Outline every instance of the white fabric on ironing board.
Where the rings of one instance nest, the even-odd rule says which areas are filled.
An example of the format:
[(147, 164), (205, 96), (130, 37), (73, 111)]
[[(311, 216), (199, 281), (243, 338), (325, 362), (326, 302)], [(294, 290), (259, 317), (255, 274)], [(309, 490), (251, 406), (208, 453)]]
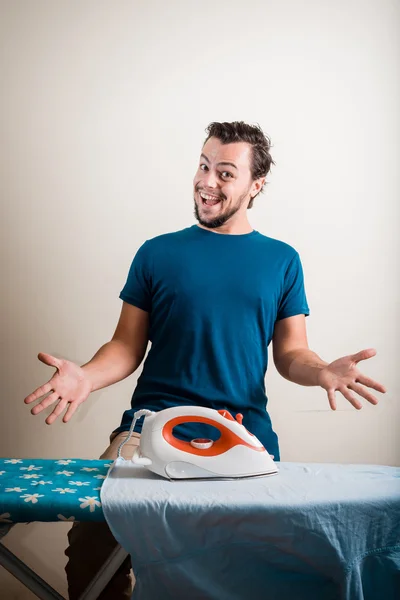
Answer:
[(136, 600), (176, 600), (189, 598), (193, 600), (254, 600), (262, 598), (285, 600), (357, 600), (393, 599), (400, 597), (400, 468), (380, 466), (356, 465), (279, 463), (280, 474), (268, 477), (225, 481), (211, 480), (168, 481), (123, 459), (117, 459), (101, 489), (103, 512), (116, 539), (131, 554), (136, 583), (132, 598)]

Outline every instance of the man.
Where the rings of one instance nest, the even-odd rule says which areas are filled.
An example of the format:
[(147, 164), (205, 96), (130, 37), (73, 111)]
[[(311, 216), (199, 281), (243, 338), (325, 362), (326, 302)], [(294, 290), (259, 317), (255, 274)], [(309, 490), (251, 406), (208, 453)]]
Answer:
[[(250, 432), (256, 435), (275, 459), (279, 460), (278, 440), (266, 409), (267, 401), (264, 382), (268, 359), (268, 345), (272, 340), (274, 364), (283, 377), (301, 385), (322, 387), (326, 391), (331, 408), (336, 409), (335, 391), (339, 391), (357, 410), (363, 406), (353, 392), (375, 405), (378, 401), (368, 388), (385, 393), (383, 385), (363, 375), (357, 368), (357, 362), (375, 356), (375, 350), (367, 349), (328, 364), (308, 348), (305, 319), (309, 312), (304, 287), (302, 267), (298, 253), (288, 244), (265, 236), (253, 229), (247, 218), (247, 211), (263, 188), (271, 166), (270, 143), (259, 127), (235, 123), (212, 123), (208, 128), (194, 182), (194, 197), (197, 225), (147, 241), (135, 255), (125, 286), (120, 295), (123, 302), (120, 318), (112, 340), (103, 346), (91, 361), (81, 367), (71, 362), (45, 354), (38, 354), (41, 361), (58, 369), (50, 381), (26, 398), (25, 402), (30, 403), (46, 394), (51, 393), (31, 410), (34, 415), (56, 402), (55, 408), (45, 421), (50, 425), (64, 412), (63, 421), (68, 422), (80, 404), (86, 400), (91, 392), (121, 380), (134, 372), (142, 362), (149, 340), (152, 344), (132, 399), (132, 408), (124, 413), (121, 424), (111, 435), (111, 444), (102, 457), (113, 458), (131, 423), (134, 411), (140, 408), (157, 410), (176, 405), (202, 405), (244, 414), (243, 423)], [(76, 599), (116, 544), (106, 525), (82, 523), (72, 528), (69, 535), (70, 547), (66, 552), (70, 559), (67, 568), (70, 598)], [(130, 598), (129, 566), (126, 561), (100, 597), (102, 599)], [(180, 426), (175, 435), (185, 439), (196, 437), (214, 437), (214, 429), (200, 424)], [(139, 423), (130, 445), (125, 444), (126, 456), (131, 456), (140, 435)]]

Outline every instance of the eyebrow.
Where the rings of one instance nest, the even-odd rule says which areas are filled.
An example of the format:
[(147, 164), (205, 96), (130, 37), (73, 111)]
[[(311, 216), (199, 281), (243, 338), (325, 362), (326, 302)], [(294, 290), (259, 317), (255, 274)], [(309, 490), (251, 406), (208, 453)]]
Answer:
[[(217, 163), (217, 165), (228, 165), (233, 167), (238, 170), (238, 168), (234, 163), (226, 161), (222, 161), (222, 162)], [(210, 162), (206, 155), (202, 153), (201, 152), (201, 157), (205, 159), (209, 164)]]

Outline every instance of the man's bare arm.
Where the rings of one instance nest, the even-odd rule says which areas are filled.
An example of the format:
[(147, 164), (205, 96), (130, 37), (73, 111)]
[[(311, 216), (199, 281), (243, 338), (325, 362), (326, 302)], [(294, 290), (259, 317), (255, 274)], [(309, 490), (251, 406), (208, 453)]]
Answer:
[(114, 334), (112, 340), (102, 346), (90, 361), (81, 367), (91, 382), (91, 392), (100, 389), (124, 379), (133, 373), (140, 365), (145, 355), (148, 343), (149, 316), (147, 312), (124, 302), (122, 308), (120, 318)]
[(378, 400), (367, 388), (371, 388), (382, 393), (387, 392), (384, 386), (361, 373), (357, 367), (358, 362), (371, 358), (377, 353), (373, 348), (362, 350), (356, 353), (342, 357), (330, 363), (323, 361), (316, 353), (309, 349), (308, 345), (304, 315), (297, 315), (278, 321), (275, 325), (273, 340), (273, 355), (276, 368), (283, 377), (293, 382), (306, 386), (320, 386), (326, 391), (332, 411), (336, 409), (336, 401), (335, 392), (339, 391), (357, 409), (362, 408), (362, 402), (351, 392), (355, 392), (372, 404), (377, 404)]
[(47, 396), (31, 409), (32, 414), (37, 415), (52, 404), (56, 403), (53, 411), (46, 419), (46, 424), (51, 424), (65, 411), (63, 421), (68, 422), (80, 404), (86, 400), (92, 391), (106, 387), (125, 378), (134, 372), (140, 365), (144, 357), (148, 342), (149, 315), (145, 311), (123, 302), (120, 318), (112, 340), (101, 347), (92, 359), (81, 367), (73, 362), (43, 353), (38, 354), (39, 360), (48, 365), (54, 367), (56, 371), (49, 381), (25, 398), (24, 403), (29, 404), (42, 397)]

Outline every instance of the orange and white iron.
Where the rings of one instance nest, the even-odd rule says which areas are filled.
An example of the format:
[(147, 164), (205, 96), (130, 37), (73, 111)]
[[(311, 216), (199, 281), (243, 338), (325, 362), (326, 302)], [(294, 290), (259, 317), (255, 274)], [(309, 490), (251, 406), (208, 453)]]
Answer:
[[(217, 410), (195, 406), (180, 406), (165, 409), (158, 412), (140, 410), (135, 413), (134, 423), (140, 416), (145, 416), (140, 441), (132, 459), (133, 463), (143, 465), (151, 471), (168, 479), (219, 478), (236, 478), (255, 477), (276, 474), (278, 470), (272, 458), (258, 439), (242, 425), (242, 414), (237, 414), (235, 419), (227, 410)], [(182, 441), (175, 436), (173, 431), (176, 426), (190, 422), (199, 422), (211, 425), (219, 430), (221, 436), (215, 441), (209, 439), (199, 438), (188, 441)]]

